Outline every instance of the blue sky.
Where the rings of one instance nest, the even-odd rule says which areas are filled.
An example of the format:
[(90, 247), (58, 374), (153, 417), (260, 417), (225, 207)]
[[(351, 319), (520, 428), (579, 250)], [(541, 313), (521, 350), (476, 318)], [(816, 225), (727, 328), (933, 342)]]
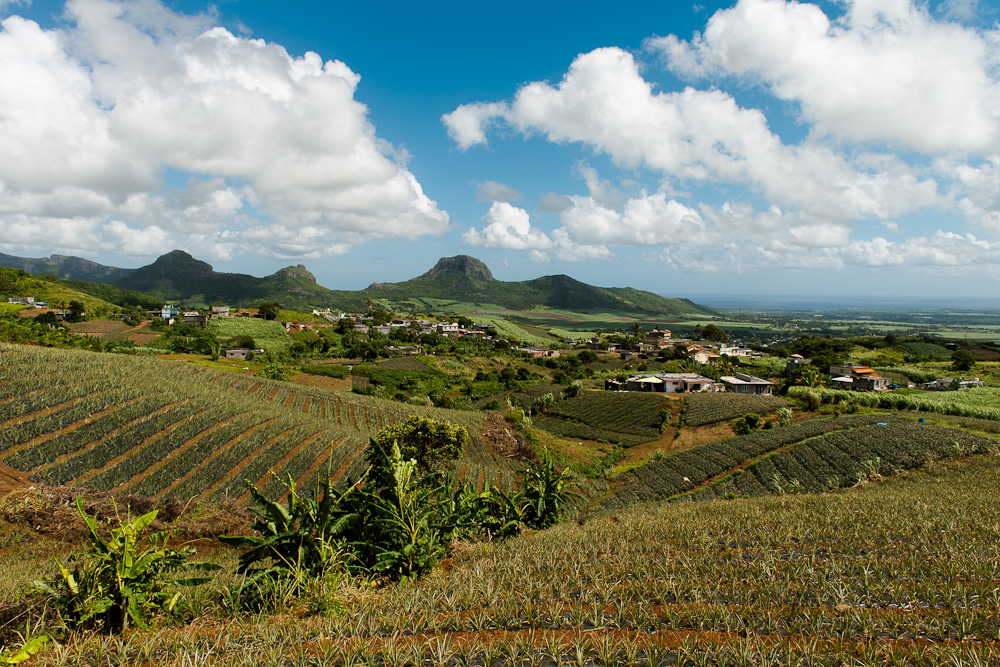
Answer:
[(445, 255), (470, 254), (484, 260), (502, 281), (565, 273), (591, 284), (638, 287), (670, 296), (821, 296), (969, 298), (1000, 304), (1000, 57), (996, 2), (881, 0), (805, 3), (770, 0), (720, 2), (550, 3), (279, 3), (241, 0), (223, 3), (81, 0), (65, 3), (0, 1), (0, 143), (0, 251), (21, 256), (74, 255), (132, 268), (179, 247), (223, 270), (263, 275), (290, 264), (305, 264), (325, 287), (351, 289), (414, 277)]

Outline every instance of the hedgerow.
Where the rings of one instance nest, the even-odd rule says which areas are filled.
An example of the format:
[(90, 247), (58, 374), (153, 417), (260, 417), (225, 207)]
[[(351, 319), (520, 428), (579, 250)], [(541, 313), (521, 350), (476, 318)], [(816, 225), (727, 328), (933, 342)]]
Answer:
[(947, 391), (920, 393), (876, 392), (860, 392), (822, 388), (790, 387), (788, 396), (805, 400), (811, 396), (826, 404), (855, 404), (866, 407), (899, 410), (915, 410), (994, 420), (1000, 420), (1000, 389), (987, 387), (962, 389), (957, 391)]

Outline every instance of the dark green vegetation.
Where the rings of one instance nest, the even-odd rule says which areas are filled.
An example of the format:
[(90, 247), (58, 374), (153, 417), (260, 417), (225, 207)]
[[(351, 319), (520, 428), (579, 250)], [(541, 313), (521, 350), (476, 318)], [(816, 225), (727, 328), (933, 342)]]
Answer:
[(116, 286), (145, 293), (166, 301), (178, 301), (193, 306), (205, 306), (218, 302), (236, 306), (251, 306), (263, 302), (279, 302), (287, 307), (304, 308), (335, 304), (331, 291), (316, 284), (314, 276), (303, 266), (287, 267), (263, 279), (248, 275), (215, 272), (210, 264), (201, 261), (182, 251), (176, 250), (162, 256), (151, 264), (135, 270), (117, 282)]
[(465, 301), (498, 305), (510, 309), (528, 309), (539, 307), (579, 311), (608, 310), (648, 314), (699, 315), (719, 315), (717, 311), (695, 304), (687, 299), (669, 299), (647, 292), (630, 288), (605, 288), (591, 286), (564, 275), (548, 276), (521, 282), (502, 282), (495, 279), (484, 263), (471, 257), (463, 255), (439, 260), (435, 267), (421, 276), (402, 283), (375, 283), (365, 290), (367, 297), (403, 301), (417, 297), (424, 298), (459, 299)]
[(384, 428), (372, 440), (366, 452), (366, 457), (371, 467), (369, 474), (373, 484), (380, 487), (388, 487), (393, 484), (398, 460), (413, 461), (419, 473), (440, 469), (450, 464), (463, 453), (469, 441), (469, 432), (464, 428), (456, 425), (415, 416), (395, 425)]
[(544, 415), (534, 418), (533, 424), (539, 428), (566, 437), (614, 443), (627, 447), (658, 439), (664, 418), (663, 411), (670, 407), (671, 401), (662, 395), (620, 392), (587, 391), (578, 396), (555, 403), (545, 411)]
[(128, 275), (134, 270), (106, 266), (81, 258), (72, 256), (52, 255), (48, 258), (21, 258), (0, 253), (0, 266), (20, 269), (34, 275), (49, 274), (62, 279), (96, 282), (112, 283)]
[(135, 308), (143, 310), (158, 310), (162, 304), (162, 300), (156, 297), (145, 294), (139, 291), (127, 289), (104, 283), (70, 279), (63, 279), (63, 284), (77, 291), (126, 309)]
[[(412, 299), (433, 298), (479, 302), (509, 309), (552, 308), (580, 311), (617, 311), (653, 315), (716, 316), (718, 312), (684, 299), (670, 299), (632, 288), (608, 288), (591, 286), (564, 275), (548, 276), (524, 282), (504, 282), (494, 279), (486, 265), (468, 256), (444, 258), (426, 274), (402, 283), (375, 283), (361, 291), (335, 291), (317, 285), (314, 276), (303, 266), (287, 267), (270, 276), (259, 278), (247, 275), (215, 272), (212, 266), (177, 249), (162, 256), (151, 264), (131, 271), (114, 282), (115, 287), (144, 293), (158, 299), (203, 307), (216, 302), (237, 306), (251, 306), (263, 301), (275, 301), (292, 308), (334, 307), (363, 312), (373, 300), (406, 310), (413, 309)], [(81, 279), (90, 280), (82, 274), (73, 274)]]

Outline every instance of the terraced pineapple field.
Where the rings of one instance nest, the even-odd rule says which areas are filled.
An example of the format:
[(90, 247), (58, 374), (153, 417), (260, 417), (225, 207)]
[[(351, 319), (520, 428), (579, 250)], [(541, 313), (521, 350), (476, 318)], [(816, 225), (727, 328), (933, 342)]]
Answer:
[(912, 410), (993, 420), (1000, 420), (1000, 388), (990, 387), (968, 388), (957, 391), (946, 391), (915, 393), (894, 391), (884, 392), (859, 392), (824, 388), (792, 387), (789, 392), (790, 397), (805, 399), (811, 395), (821, 403), (832, 404), (855, 404), (865, 407), (898, 410)]
[(270, 495), (280, 495), (284, 487), (268, 473), (272, 471), (307, 486), (320, 475), (331, 475), (335, 482), (358, 478), (364, 471), (363, 449), (378, 430), (417, 414), (459, 423), (468, 429), (472, 439), (458, 470), (467, 479), (509, 484), (511, 469), (505, 460), (492, 452), (481, 435), (487, 425), (482, 414), (410, 406), (369, 397), (333, 392), (296, 383), (285, 383), (164, 360), (0, 344), (0, 461), (42, 483), (76, 485), (157, 497), (213, 499), (225, 497), (247, 498), (247, 481)]
[(586, 391), (575, 397), (558, 402), (549, 408), (544, 415), (534, 418), (534, 424), (537, 428), (565, 437), (616, 443), (624, 447), (629, 447), (658, 439), (660, 433), (661, 411), (671, 409), (672, 402), (662, 394), (643, 394), (631, 392)]
[(791, 405), (788, 401), (776, 396), (739, 394), (726, 392), (724, 393), (693, 393), (686, 398), (687, 404), (687, 410), (685, 420), (686, 425), (694, 427), (706, 425), (734, 419), (748, 413), (757, 413), (764, 414)]
[(917, 422), (913, 416), (876, 414), (803, 420), (788, 426), (728, 438), (671, 454), (627, 474), (613, 495), (603, 501), (603, 509), (614, 509), (638, 503), (670, 499), (703, 500), (718, 498), (823, 491), (851, 486), (866, 478), (917, 468), (935, 460), (974, 453), (995, 452), (998, 446), (995, 439), (956, 428)]
[[(184, 627), (153, 626), (108, 639), (88, 632), (75, 641), (48, 647), (30, 664), (94, 666), (141, 664), (186, 667), (193, 665), (349, 665), (453, 667), (479, 666), (512, 667), (567, 665), (590, 667), (807, 667), (920, 667), (997, 665), (1000, 660), (1000, 554), (997, 549), (1000, 508), (995, 497), (1000, 478), (997, 455), (984, 455), (834, 493), (636, 507), (618, 514), (573, 521), (499, 543), (468, 545), (427, 577), (386, 586), (346, 586), (341, 592), (348, 613), (254, 615), (237, 619), (222, 617), (208, 604), (197, 621)], [(5, 575), (37, 550), (35, 544), (12, 546), (3, 564)], [(228, 577), (235, 566), (235, 555), (226, 562)]]

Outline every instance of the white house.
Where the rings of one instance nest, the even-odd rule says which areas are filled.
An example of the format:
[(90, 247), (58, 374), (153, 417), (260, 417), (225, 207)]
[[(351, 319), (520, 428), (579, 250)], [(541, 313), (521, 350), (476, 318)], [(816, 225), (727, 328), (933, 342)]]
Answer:
[(717, 383), (713, 380), (695, 373), (647, 373), (631, 375), (625, 384), (628, 391), (641, 391), (665, 393), (680, 392), (712, 392), (723, 391), (726, 387), (721, 383)]

